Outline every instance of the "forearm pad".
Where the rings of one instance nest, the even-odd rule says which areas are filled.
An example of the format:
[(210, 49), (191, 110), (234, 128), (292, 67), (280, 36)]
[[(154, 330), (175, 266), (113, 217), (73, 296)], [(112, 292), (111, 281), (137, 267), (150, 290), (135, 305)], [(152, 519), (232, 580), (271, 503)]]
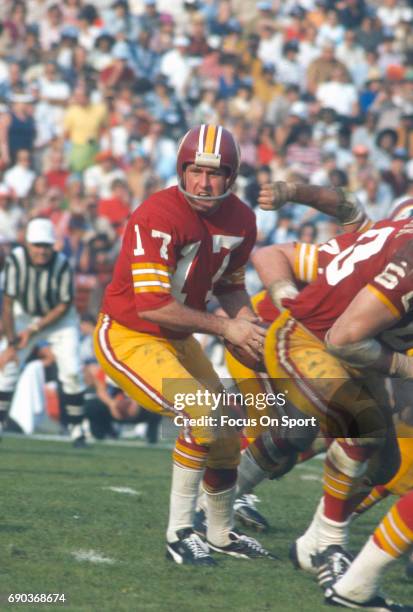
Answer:
[(279, 309), (283, 309), (282, 308), (281, 300), (285, 298), (294, 299), (299, 293), (297, 288), (295, 284), (292, 280), (285, 279), (281, 279), (276, 281), (272, 283), (268, 289), (268, 292), (274, 305)]
[(331, 354), (352, 367), (361, 368), (374, 367), (379, 361), (383, 354), (383, 347), (376, 339), (368, 339), (344, 345), (337, 345), (330, 342), (329, 337), (329, 332), (326, 333), (325, 340), (325, 344), (328, 351)]
[(413, 357), (398, 352), (394, 352), (392, 358), (390, 369), (390, 376), (404, 378), (413, 378)]

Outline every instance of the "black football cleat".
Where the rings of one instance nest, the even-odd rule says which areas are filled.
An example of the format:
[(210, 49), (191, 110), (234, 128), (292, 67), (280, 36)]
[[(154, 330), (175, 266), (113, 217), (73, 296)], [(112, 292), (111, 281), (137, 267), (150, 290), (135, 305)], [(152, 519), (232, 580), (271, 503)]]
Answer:
[(209, 546), (194, 532), (192, 528), (186, 528), (180, 530), (177, 532), (178, 540), (172, 543), (167, 543), (166, 548), (166, 557), (171, 560), (180, 565), (192, 565), (213, 566), (217, 565), (215, 561), (209, 553)]

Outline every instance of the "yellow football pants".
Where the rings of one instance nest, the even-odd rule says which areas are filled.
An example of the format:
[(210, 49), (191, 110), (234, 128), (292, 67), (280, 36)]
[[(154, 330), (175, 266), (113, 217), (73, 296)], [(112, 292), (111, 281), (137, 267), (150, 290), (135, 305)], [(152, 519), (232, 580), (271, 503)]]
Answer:
[[(240, 444), (238, 434), (234, 434), (233, 430), (226, 432), (220, 427), (210, 426), (202, 422), (202, 418), (214, 416), (209, 400), (205, 398), (205, 390), (216, 393), (221, 391), (221, 383), (210, 362), (205, 355), (199, 344), (192, 336), (183, 340), (170, 340), (131, 330), (121, 325), (105, 314), (100, 314), (94, 336), (94, 345), (96, 356), (105, 373), (122, 389), (140, 405), (147, 409), (170, 418), (181, 417), (195, 419), (196, 423), (185, 425), (183, 433), (197, 444), (211, 447), (208, 455), (207, 466), (216, 469), (232, 469), (238, 465)], [(194, 396), (201, 399), (193, 400)], [(177, 409), (178, 404), (183, 409)]]

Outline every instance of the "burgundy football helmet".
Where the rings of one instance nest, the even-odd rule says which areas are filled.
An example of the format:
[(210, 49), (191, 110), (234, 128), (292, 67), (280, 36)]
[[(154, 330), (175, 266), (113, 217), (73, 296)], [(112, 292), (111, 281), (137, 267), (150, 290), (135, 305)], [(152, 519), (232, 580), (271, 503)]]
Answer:
[[(177, 161), (177, 166), (178, 184), (181, 191), (185, 195), (193, 199), (204, 200), (214, 200), (227, 198), (231, 191), (231, 187), (235, 180), (238, 173), (240, 162), (240, 154), (239, 147), (231, 133), (227, 129), (222, 126), (217, 126), (210, 124), (202, 124), (202, 125), (191, 128), (184, 136), (180, 142), (178, 150)], [(196, 196), (185, 191), (184, 180), (184, 171), (187, 164), (192, 164), (215, 168), (226, 168), (228, 172), (228, 179), (226, 192), (219, 196)]]

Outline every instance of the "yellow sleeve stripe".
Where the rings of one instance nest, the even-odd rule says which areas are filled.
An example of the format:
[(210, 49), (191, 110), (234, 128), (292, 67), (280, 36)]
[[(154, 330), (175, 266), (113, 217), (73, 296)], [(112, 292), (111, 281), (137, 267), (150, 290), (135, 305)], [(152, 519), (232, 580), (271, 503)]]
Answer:
[(401, 313), (400, 312), (392, 302), (382, 293), (375, 287), (368, 283), (367, 288), (390, 310), (390, 311), (395, 317), (399, 318), (401, 317)]
[(142, 272), (137, 277), (134, 272), (133, 274), (135, 283), (136, 282), (151, 281), (163, 282), (165, 282), (169, 283), (169, 276), (168, 274), (162, 275), (159, 273), (153, 273), (155, 274)]
[(131, 266), (132, 270), (143, 270), (150, 269), (151, 271), (156, 270), (164, 271), (168, 272), (172, 269), (168, 266), (163, 264), (152, 262), (148, 262), (146, 263), (133, 263)]
[(298, 243), (296, 246), (294, 266), (294, 271), (296, 278), (304, 282), (311, 282), (317, 278), (318, 260), (318, 250), (316, 245), (310, 244)]
[(158, 285), (156, 286), (152, 286), (136, 287), (134, 288), (134, 292), (135, 294), (144, 293), (163, 293), (167, 294), (170, 293), (169, 289)]

